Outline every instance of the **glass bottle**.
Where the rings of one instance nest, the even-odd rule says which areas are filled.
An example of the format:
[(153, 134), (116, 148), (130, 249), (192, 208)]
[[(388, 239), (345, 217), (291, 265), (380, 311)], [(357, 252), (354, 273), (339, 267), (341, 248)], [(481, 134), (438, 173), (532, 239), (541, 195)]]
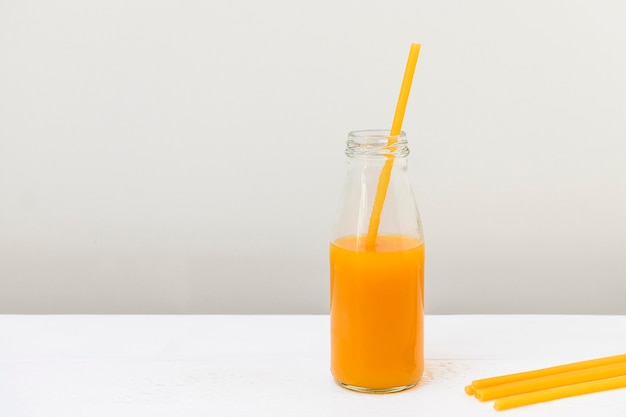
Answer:
[[(407, 169), (409, 151), (405, 133), (390, 138), (389, 131), (369, 130), (349, 133), (346, 149), (348, 171), (341, 205), (330, 246), (331, 371), (337, 383), (346, 388), (363, 392), (395, 392), (413, 387), (421, 378), (424, 364), (423, 349), (424, 240), (421, 223)], [(378, 226), (372, 226), (375, 200), (380, 198), (381, 181), (385, 182), (385, 175), (388, 180)]]

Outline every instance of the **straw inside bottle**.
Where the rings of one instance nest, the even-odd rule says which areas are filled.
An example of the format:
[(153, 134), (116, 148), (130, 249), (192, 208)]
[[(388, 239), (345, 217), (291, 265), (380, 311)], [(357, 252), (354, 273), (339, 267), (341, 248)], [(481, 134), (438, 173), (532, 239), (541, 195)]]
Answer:
[[(392, 155), (387, 155), (387, 159), (381, 171), (375, 196), (366, 239), (366, 250), (375, 250), (378, 231), (380, 224), (381, 215), (389, 184), (392, 169), (394, 161)], [(420, 44), (412, 44), (410, 50), (393, 121), (388, 142), (388, 146), (392, 145), (397, 141), (397, 137), (400, 133), (415, 69), (421, 46)]]

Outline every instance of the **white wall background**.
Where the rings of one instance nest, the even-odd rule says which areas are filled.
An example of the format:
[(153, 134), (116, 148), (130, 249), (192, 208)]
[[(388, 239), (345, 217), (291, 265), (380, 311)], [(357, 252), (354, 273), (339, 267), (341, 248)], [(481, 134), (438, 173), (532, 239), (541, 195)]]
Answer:
[(344, 144), (348, 130), (389, 127), (410, 42), (423, 44), (404, 126), (412, 148), (411, 171), (427, 237), (427, 311), (431, 313), (517, 312), (568, 313), (626, 313), (626, 3), (619, 1), (386, 0), (382, 1), (202, 0), (0, 0), (0, 312), (189, 313), (323, 313), (328, 311), (327, 245), (344, 175)]

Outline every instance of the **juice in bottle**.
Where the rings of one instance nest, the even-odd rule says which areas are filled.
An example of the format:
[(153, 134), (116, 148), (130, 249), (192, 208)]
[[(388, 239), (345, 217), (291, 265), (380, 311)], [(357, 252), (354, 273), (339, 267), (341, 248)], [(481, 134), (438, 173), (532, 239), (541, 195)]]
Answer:
[(423, 303), (424, 247), (422, 240), (402, 235), (378, 235), (375, 247), (366, 249), (364, 236), (340, 237), (330, 244), (331, 314), (331, 372), (338, 383), (353, 390), (372, 392), (390, 392), (403, 390), (417, 384), (423, 372)]

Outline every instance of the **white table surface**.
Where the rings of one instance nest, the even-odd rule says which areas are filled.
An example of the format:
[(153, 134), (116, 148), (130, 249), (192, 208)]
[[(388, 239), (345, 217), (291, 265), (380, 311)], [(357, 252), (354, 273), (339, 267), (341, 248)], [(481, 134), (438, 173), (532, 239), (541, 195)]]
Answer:
[(423, 379), (416, 388), (399, 394), (371, 395), (354, 393), (334, 385), (329, 370), (329, 318), (324, 316), (25, 316), (0, 315), (0, 417), (147, 416), (207, 416), (359, 416), (496, 416), (626, 416), (626, 389), (587, 395), (500, 412), (493, 410), (492, 403), (481, 403), (463, 393), (463, 387), (473, 379), (626, 352), (626, 316), (543, 316), (479, 315), (427, 316), (426, 321), (426, 369)]

